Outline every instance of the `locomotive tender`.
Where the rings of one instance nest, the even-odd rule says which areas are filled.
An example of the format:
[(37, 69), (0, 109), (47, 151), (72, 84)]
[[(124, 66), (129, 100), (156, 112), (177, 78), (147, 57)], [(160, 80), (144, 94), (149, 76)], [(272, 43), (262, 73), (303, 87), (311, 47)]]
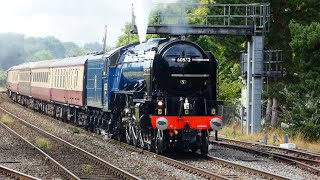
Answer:
[(165, 150), (179, 149), (197, 151), (199, 148), (202, 154), (208, 153), (208, 144), (209, 132), (213, 130), (218, 131), (222, 126), (222, 118), (218, 113), (218, 104), (216, 91), (217, 77), (217, 61), (212, 53), (203, 51), (199, 46), (180, 37), (172, 37), (168, 39), (160, 38), (149, 39), (145, 44), (134, 43), (123, 46), (104, 54), (93, 54), (82, 56), (28, 63), (12, 67), (8, 71), (7, 87), (9, 96), (16, 102), (31, 108), (39, 112), (50, 115), (57, 119), (103, 134), (107, 134), (113, 138), (144, 148), (161, 153)]

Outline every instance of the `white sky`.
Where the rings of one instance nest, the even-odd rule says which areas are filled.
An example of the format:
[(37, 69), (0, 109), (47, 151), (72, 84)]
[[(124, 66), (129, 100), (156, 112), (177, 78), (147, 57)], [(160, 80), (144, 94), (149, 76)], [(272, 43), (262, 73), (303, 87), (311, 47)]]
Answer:
[(131, 22), (131, 0), (0, 0), (0, 32), (12, 32), (24, 34), (28, 36), (42, 37), (51, 35), (63, 41), (72, 41), (80, 45), (82, 45), (87, 42), (92, 42), (97, 41), (101, 43), (104, 33), (104, 25), (108, 25), (108, 34), (107, 41), (109, 45), (114, 46), (118, 37), (121, 33), (121, 29), (126, 22)]
[[(89, 42), (94, 42), (96, 41), (102, 43), (102, 39), (104, 35), (104, 26), (108, 25), (108, 33), (107, 42), (109, 46), (114, 46), (117, 41), (118, 36), (121, 35), (121, 30), (126, 22), (131, 22), (131, 16), (132, 12), (131, 7), (132, 2), (139, 1), (141, 0), (0, 0), (0, 32), (13, 32), (36, 37), (54, 36), (62, 41), (72, 41), (80, 45)], [(178, 0), (151, 0), (154, 2), (174, 2)]]

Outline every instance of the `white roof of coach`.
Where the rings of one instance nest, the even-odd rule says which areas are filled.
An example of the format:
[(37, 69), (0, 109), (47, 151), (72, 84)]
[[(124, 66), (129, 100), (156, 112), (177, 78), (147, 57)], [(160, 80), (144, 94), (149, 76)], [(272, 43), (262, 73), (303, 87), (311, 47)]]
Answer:
[(86, 61), (90, 58), (94, 56), (93, 54), (89, 54), (91, 55), (86, 55), (82, 56), (72, 57), (64, 58), (60, 60), (53, 63), (51, 67), (64, 67), (80, 65), (84, 65)]
[(8, 70), (16, 70), (29, 69), (33, 68), (33, 67), (35, 63), (36, 62), (27, 62), (29, 63), (25, 63), (15, 66), (12, 67)]
[(52, 67), (53, 63), (54, 63), (61, 60), (62, 59), (51, 59), (53, 60), (48, 60), (40, 61), (36, 62), (34, 66), (33, 65), (33, 69), (42, 68), (48, 68)]

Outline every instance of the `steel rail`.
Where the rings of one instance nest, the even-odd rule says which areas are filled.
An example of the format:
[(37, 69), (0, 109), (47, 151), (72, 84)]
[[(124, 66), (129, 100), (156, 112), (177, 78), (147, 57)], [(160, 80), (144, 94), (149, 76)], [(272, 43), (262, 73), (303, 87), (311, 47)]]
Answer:
[(18, 120), (25, 125), (40, 133), (45, 135), (73, 148), (80, 151), (81, 152), (92, 160), (96, 162), (96, 164), (114, 174), (122, 179), (132, 179), (136, 180), (137, 179), (142, 179), (138, 177), (113, 165), (98, 157), (89, 152), (86, 151), (62, 139), (39, 128), (28, 122), (20, 118), (8, 111), (1, 107), (0, 106), (0, 110), (4, 112), (14, 118)]
[(294, 165), (300, 168), (308, 171), (315, 174), (320, 175), (320, 169), (296, 160), (289, 158), (270, 152), (262, 150), (258, 150), (250, 147), (246, 147), (241, 145), (233, 144), (228, 143), (220, 141), (210, 141), (211, 143), (230, 148), (252, 153), (261, 155), (267, 157), (271, 157), (279, 160), (285, 163), (292, 165)]
[[(210, 156), (205, 156), (208, 160), (213, 161), (226, 166), (229, 167), (243, 171), (260, 176), (264, 178), (274, 179), (281, 180), (287, 180), (288, 178), (278, 175), (274, 174), (264, 171), (255, 169), (245, 166), (234, 163), (233, 162)], [(194, 167), (189, 165), (170, 158), (150, 152), (146, 150), (142, 150), (142, 149), (131, 146), (125, 143), (119, 142), (115, 140), (111, 139), (107, 139), (109, 141), (116, 144), (120, 144), (133, 151), (140, 153), (146, 153), (152, 155), (160, 161), (172, 166), (185, 170), (189, 172), (194, 172), (197, 174), (197, 169), (193, 170)], [(223, 178), (227, 178), (228, 180), (228, 177), (222, 176)]]
[[(207, 171), (201, 169), (196, 167), (191, 166), (185, 163), (183, 163), (173, 159), (160, 155), (155, 155), (158, 160), (164, 163), (172, 166), (177, 167), (191, 173), (196, 174), (202, 177), (210, 179), (224, 179), (222, 180), (230, 179), (230, 178), (223, 176)], [(148, 152), (147, 150), (146, 152)]]
[(21, 180), (39, 180), (41, 179), (25, 174), (9, 168), (8, 167), (2, 166), (0, 164), (0, 174), (3, 174), (12, 178), (13, 178)]
[(251, 174), (253, 174), (264, 177), (265, 178), (271, 179), (284, 180), (288, 180), (288, 178), (278, 175), (271, 173), (265, 171), (259, 170), (245, 166), (235, 163), (234, 163), (230, 161), (215, 157), (211, 156), (207, 156), (208, 160), (216, 162), (219, 164), (220, 164), (235, 168), (236, 169), (247, 172)]
[(253, 142), (249, 142), (237, 140), (235, 140), (228, 138), (223, 138), (219, 137), (219, 141), (220, 140), (233, 143), (246, 145), (251, 146), (255, 146), (263, 148), (268, 148), (277, 151), (281, 151), (283, 152), (295, 154), (297, 157), (301, 157), (301, 156), (309, 159), (316, 160), (320, 161), (320, 155), (319, 153), (303, 151), (296, 149), (289, 149), (276, 146), (269, 145), (265, 145), (260, 143)]
[(10, 132), (12, 134), (20, 139), (24, 142), (28, 144), (34, 149), (40, 153), (40, 154), (44, 156), (48, 163), (52, 165), (57, 170), (65, 177), (68, 179), (74, 179), (79, 180), (80, 178), (75, 175), (59, 163), (56, 161), (51, 157), (39, 148), (33, 144), (25, 138), (20, 135), (8, 126), (6, 125), (2, 122), (0, 122), (0, 125)]
[(115, 144), (119, 144), (132, 151), (139, 153), (143, 153), (148, 154), (154, 157), (160, 161), (166, 164), (185, 171), (208, 179), (221, 179), (228, 180), (231, 179), (225, 176), (206, 171), (202, 169), (192, 166), (182, 162), (180, 162), (171, 158), (167, 157), (145, 150), (127, 144), (113, 139), (107, 139), (108, 142)]

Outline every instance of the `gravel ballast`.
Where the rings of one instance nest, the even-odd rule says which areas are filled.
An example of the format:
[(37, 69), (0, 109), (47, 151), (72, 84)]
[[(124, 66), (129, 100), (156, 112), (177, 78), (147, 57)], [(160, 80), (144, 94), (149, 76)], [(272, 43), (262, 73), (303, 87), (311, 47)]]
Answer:
[[(1, 165), (15, 170), (35, 177), (43, 179), (65, 179), (56, 171), (41, 158), (31, 146), (21, 141), (21, 140), (14, 136), (1, 126), (0, 127), (0, 163)], [(1, 174), (0, 179), (2, 179)]]
[[(80, 130), (80, 134), (74, 134), (73, 132), (75, 127), (58, 121), (46, 116), (34, 112), (19, 105), (8, 102), (3, 102), (0, 106), (2, 107), (35, 125), (74, 144), (102, 158), (119, 167), (121, 167), (130, 172), (144, 179), (199, 179), (200, 177), (175, 168), (158, 161), (155, 157), (148, 154), (130, 151), (116, 144), (108, 142), (97, 135), (89, 135), (90, 133)], [(265, 171), (270, 172), (292, 179), (320, 179), (318, 176), (302, 170), (293, 166), (277, 162), (271, 159), (260, 157), (249, 153), (213, 145), (210, 148), (209, 155), (238, 163), (238, 164)], [(214, 164), (204, 160), (198, 159), (200, 160), (186, 160), (185, 162), (191, 165), (205, 169), (210, 169), (214, 172), (224, 175), (231, 175), (230, 177), (239, 175), (230, 169), (230, 172), (224, 171), (219, 173), (220, 165)], [(261, 178), (250, 175), (251, 179), (259, 179)]]
[(159, 161), (154, 157), (150, 155), (131, 151), (125, 149), (118, 145), (111, 143), (101, 138), (95, 137), (98, 135), (87, 135), (88, 133), (81, 129), (79, 134), (73, 132), (75, 127), (61, 122), (54, 119), (34, 112), (19, 105), (8, 102), (2, 102), (0, 106), (13, 113), (23, 119), (37, 126), (42, 129), (51, 133), (73, 144), (98, 156), (116, 166), (122, 168), (127, 171), (135, 175), (144, 179), (201, 179), (199, 176), (177, 169), (169, 165), (167, 165)]

